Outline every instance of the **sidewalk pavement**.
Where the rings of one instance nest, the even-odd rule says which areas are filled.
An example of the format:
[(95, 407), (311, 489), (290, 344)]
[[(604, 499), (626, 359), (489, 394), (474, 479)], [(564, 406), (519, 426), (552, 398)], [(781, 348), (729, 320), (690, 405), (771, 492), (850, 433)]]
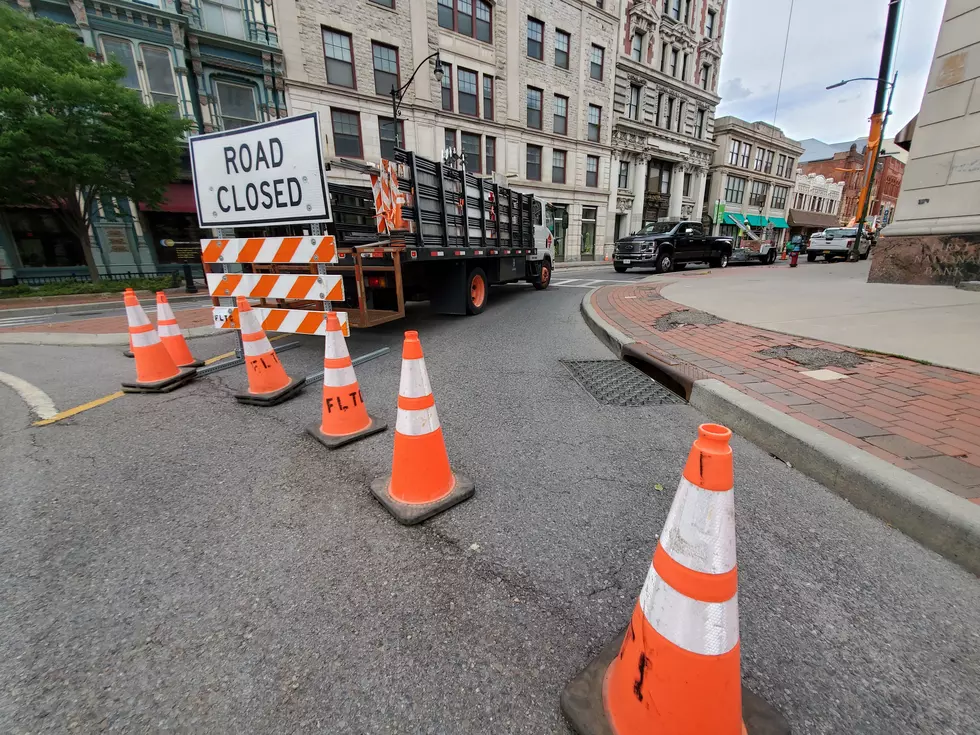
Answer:
[(618, 353), (679, 392), (711, 416), (736, 424), (733, 429), (867, 510), (887, 520), (919, 540), (980, 574), (980, 376), (973, 374), (734, 323), (665, 299), (660, 292), (672, 282), (661, 281), (602, 287), (586, 295), (582, 310), (594, 331)]
[[(128, 344), (129, 339), (127, 317), (123, 314), (113, 316), (97, 317), (60, 322), (40, 323), (0, 329), (0, 344), (79, 345), (103, 345)], [(212, 308), (209, 301), (206, 307), (180, 310), (177, 317), (185, 337), (209, 336), (216, 333), (213, 324)]]
[[(123, 308), (123, 295), (119, 292), (111, 293), (81, 294), (35, 297), (24, 297), (0, 299), (0, 314), (7, 317), (104, 310), (108, 308)], [(169, 302), (174, 303), (191, 300), (210, 300), (205, 286), (198, 294), (187, 294), (184, 287), (163, 290)], [(137, 297), (143, 304), (155, 304), (157, 292), (143, 291), (136, 291)]]

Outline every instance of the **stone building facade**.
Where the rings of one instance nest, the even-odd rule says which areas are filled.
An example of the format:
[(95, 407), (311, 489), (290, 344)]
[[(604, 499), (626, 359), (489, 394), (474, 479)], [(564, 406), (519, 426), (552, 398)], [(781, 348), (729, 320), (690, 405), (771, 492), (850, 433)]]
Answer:
[(805, 174), (798, 169), (787, 218), (790, 236), (800, 235), (806, 239), (815, 232), (838, 225), (844, 182), (818, 174)]
[[(327, 140), (326, 156), (377, 162), (395, 148), (390, 88), (407, 84), (417, 66), (422, 65), (406, 92), (400, 110), (398, 131), (403, 147), (430, 158), (441, 158), (447, 148), (464, 152), (468, 170), (541, 197), (556, 206), (556, 252), (562, 260), (601, 259), (605, 253), (613, 118), (612, 83), (618, 26), (614, 5), (576, 0), (362, 0), (352, 4), (344, 0), (281, 1), (277, 7), (285, 64), (286, 86), (290, 114), (318, 111)], [(422, 61), (437, 51), (445, 73), (440, 84), (434, 76), (434, 60)], [(352, 175), (335, 166), (330, 174), (332, 180), (350, 179)]]
[(764, 122), (749, 122), (730, 116), (715, 120), (714, 141), (717, 146), (711, 170), (711, 183), (706, 197), (714, 211), (713, 234), (744, 235), (750, 230), (758, 238), (784, 244), (788, 232), (788, 213), (793, 204), (792, 191), (796, 184), (797, 162), (804, 149), (798, 142), (788, 138), (780, 129)]
[(713, 136), (715, 110), (719, 101), (717, 90), (728, 0), (624, 0), (623, 17), (616, 52), (615, 96), (613, 101), (612, 176), (609, 209), (616, 214), (610, 218), (608, 240), (612, 241), (652, 221), (667, 218), (702, 219), (709, 168), (715, 147)]
[[(849, 150), (837, 153), (831, 158), (813, 160), (800, 164), (801, 171), (807, 175), (812, 174), (834, 179), (843, 183), (843, 190), (838, 215), (839, 225), (845, 225), (856, 218), (860, 194), (865, 182), (868, 151), (866, 145), (860, 152), (856, 144), (852, 144)], [(866, 217), (881, 218), (884, 224), (890, 221), (894, 213), (906, 165), (899, 156), (884, 152), (879, 157)]]

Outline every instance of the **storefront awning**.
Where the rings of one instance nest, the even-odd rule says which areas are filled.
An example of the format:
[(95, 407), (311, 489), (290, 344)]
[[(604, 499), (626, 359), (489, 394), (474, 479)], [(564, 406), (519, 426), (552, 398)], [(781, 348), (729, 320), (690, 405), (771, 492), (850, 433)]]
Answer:
[(723, 224), (726, 224), (740, 226), (745, 226), (745, 220), (744, 215), (737, 213), (725, 212), (724, 217)]
[(768, 222), (766, 218), (760, 215), (749, 214), (747, 217), (748, 224), (753, 227), (764, 227), (768, 225)]
[(783, 218), (779, 217), (769, 217), (768, 219), (774, 228), (779, 229), (788, 229), (788, 225), (787, 221)]
[(160, 204), (151, 208), (141, 201), (138, 208), (143, 211), (153, 211), (177, 213), (196, 213), (196, 204), (192, 183), (172, 183), (168, 185)]

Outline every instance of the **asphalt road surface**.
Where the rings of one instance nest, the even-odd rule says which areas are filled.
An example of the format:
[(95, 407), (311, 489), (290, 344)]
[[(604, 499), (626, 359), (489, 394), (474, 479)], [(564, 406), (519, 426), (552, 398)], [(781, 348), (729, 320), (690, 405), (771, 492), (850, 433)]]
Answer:
[[(524, 286), (493, 289), (488, 310), (477, 318), (434, 317), (421, 305), (403, 322), (357, 334), (350, 342), (354, 355), (388, 344), (393, 352), (356, 370), (369, 409), (394, 425), (401, 330), (419, 329), (453, 467), (476, 482), (476, 497), (418, 527), (402, 528), (371, 497), (368, 483), (390, 469), (391, 431), (330, 453), (303, 432), (319, 416), (318, 386), (278, 408), (240, 406), (230, 395), (245, 382), (241, 368), (221, 372), (165, 396), (126, 396), (57, 424), (39, 428), (17, 395), (0, 385), (0, 732), (9, 732), (492, 733), (568, 733), (558, 708), (560, 690), (629, 619), (695, 432), (704, 418), (686, 404), (627, 408), (598, 405), (558, 360), (611, 358), (582, 322), (578, 308), (586, 290), (565, 285), (541, 293)], [(743, 678), (788, 717), (795, 733), (975, 733), (980, 716), (980, 588), (976, 579), (740, 439), (734, 438)], [(116, 349), (6, 346), (0, 352), (0, 369), (40, 386), (63, 409), (118, 389), (133, 367)], [(281, 358), (294, 377), (321, 369), (322, 341), (307, 340)], [(225, 352), (232, 341), (225, 335), (191, 342), (201, 357)], [(555, 281), (589, 274), (557, 271)]]

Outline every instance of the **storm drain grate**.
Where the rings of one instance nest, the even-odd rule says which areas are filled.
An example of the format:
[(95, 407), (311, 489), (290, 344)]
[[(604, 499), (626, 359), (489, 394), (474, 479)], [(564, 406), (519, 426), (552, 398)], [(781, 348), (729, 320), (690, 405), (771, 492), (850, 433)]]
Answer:
[(628, 363), (618, 360), (559, 360), (567, 368), (577, 382), (602, 405), (632, 407), (683, 403), (682, 399)]

